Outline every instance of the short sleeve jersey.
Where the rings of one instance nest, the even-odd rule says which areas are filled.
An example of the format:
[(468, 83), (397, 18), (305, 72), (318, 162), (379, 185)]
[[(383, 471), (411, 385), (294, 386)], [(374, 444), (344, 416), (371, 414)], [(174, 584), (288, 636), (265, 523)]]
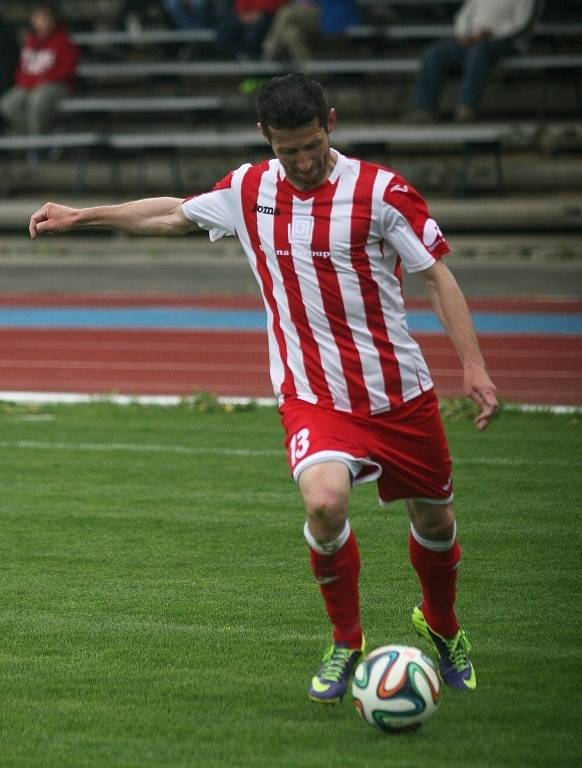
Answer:
[(245, 164), (221, 180), (211, 191), (183, 201), (184, 215), (210, 232), (211, 241), (228, 234), (238, 236), (261, 290), (266, 308), (271, 380), (280, 403), (292, 397), (327, 408), (363, 415), (385, 412), (433, 387), (421, 350), (409, 334), (401, 287), (401, 267), (410, 273), (425, 270), (448, 252), (448, 245), (419, 193), (402, 177), (385, 167), (346, 157), (334, 150), (338, 162), (325, 182), (310, 191), (299, 191), (289, 182), (279, 161), (275, 159), (256, 165)]

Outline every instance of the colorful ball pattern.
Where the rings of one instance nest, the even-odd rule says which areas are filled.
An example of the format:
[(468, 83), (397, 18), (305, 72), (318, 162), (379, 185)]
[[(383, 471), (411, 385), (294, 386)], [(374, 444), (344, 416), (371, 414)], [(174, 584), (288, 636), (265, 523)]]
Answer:
[(399, 645), (388, 645), (376, 649), (367, 655), (357, 666), (353, 677), (352, 690), (355, 706), (362, 718), (370, 725), (382, 731), (392, 732), (419, 726), (430, 718), (435, 712), (439, 704), (441, 691), (440, 679), (436, 668), (432, 661), (417, 648)]

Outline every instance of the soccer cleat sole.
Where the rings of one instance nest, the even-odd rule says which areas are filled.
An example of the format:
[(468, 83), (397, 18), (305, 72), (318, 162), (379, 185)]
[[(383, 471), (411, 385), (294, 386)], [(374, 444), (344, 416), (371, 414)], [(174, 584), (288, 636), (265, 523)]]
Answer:
[(313, 677), (310, 689), (309, 688), (308, 697), (310, 701), (328, 706), (333, 706), (342, 702), (347, 692), (356, 667), (365, 654), (366, 643), (364, 637), (362, 637), (361, 649), (350, 649), (357, 654), (351, 663), (351, 667), (345, 688), (341, 694), (330, 696), (326, 695), (333, 683), (322, 682), (318, 679), (317, 675)]
[(308, 698), (311, 702), (324, 705), (330, 707), (339, 704), (343, 701), (343, 697), (340, 697), (329, 699), (320, 698), (309, 694)]

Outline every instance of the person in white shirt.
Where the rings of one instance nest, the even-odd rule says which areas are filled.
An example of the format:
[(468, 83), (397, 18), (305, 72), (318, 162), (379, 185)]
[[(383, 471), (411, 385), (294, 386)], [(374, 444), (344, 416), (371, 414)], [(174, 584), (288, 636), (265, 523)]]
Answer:
[(416, 122), (430, 122), (437, 119), (441, 93), (448, 75), (462, 73), (455, 110), (455, 119), (460, 122), (467, 122), (475, 119), (490, 72), (501, 57), (517, 53), (520, 49), (520, 44), (541, 11), (541, 0), (465, 0), (454, 19), (454, 34), (453, 38), (436, 41), (428, 48), (423, 57), (421, 70), (414, 84), (412, 99), (412, 119)]
[(401, 268), (422, 276), (436, 313), (453, 341), (463, 367), (464, 392), (480, 407), (474, 424), (481, 431), (493, 420), (497, 406), (495, 387), (487, 373), (466, 302), (455, 279), (442, 260), (450, 248), (420, 194), (401, 176), (388, 168), (344, 156), (330, 146), (330, 135), (336, 123), (335, 109), (329, 109), (319, 82), (298, 73), (268, 80), (257, 97), (258, 127), (276, 157), (256, 164), (244, 164), (219, 181), (211, 191), (182, 200), (165, 196), (122, 204), (78, 209), (47, 202), (30, 217), (30, 237), (88, 227), (105, 227), (140, 235), (185, 235), (200, 227), (208, 230), (212, 241), (226, 235), (237, 235), (262, 292), (266, 310), (271, 379), (278, 399), (290, 470), (299, 488), (308, 515), (304, 530), (312, 566), (333, 630), (332, 643), (310, 685), (309, 698), (330, 705), (342, 699), (364, 647), (359, 605), (360, 550), (347, 518), (352, 485), (376, 480), (381, 504), (405, 498), (410, 519), (409, 553), (420, 582), (423, 601), (412, 612), (414, 628), (434, 645), (444, 683), (465, 692), (477, 686), (468, 641), (454, 613), (457, 573), (461, 552), (456, 535), (450, 455), (431, 378), (418, 344), (409, 335), (401, 286)]

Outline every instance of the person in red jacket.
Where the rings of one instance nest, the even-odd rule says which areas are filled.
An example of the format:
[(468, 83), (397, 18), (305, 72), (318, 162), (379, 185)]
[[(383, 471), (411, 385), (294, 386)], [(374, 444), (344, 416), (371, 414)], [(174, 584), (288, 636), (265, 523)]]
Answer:
[(24, 40), (15, 79), (15, 85), (6, 92), (0, 101), (0, 112), (13, 131), (18, 133), (39, 134), (48, 133), (53, 128), (57, 105), (62, 98), (70, 94), (73, 88), (79, 55), (78, 49), (72, 41), (55, 8), (51, 3), (39, 2), (33, 6), (30, 18), (31, 32)]
[(290, 0), (234, 0), (231, 10), (224, 13), (223, 18), (217, 29), (217, 43), (219, 48), (226, 56), (235, 58), (239, 60), (260, 59), (262, 52), (262, 44), (277, 10)]

